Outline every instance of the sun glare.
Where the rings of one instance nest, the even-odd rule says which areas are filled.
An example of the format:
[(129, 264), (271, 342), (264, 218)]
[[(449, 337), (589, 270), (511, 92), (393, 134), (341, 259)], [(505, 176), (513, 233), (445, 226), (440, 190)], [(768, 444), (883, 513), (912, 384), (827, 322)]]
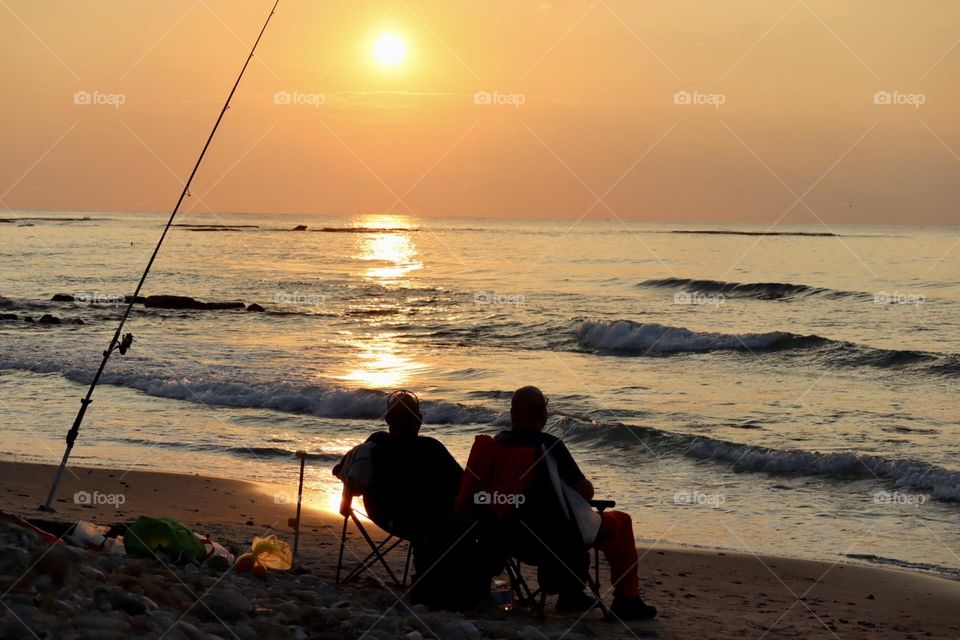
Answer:
[(373, 44), (373, 54), (376, 60), (382, 65), (392, 67), (397, 65), (405, 59), (406, 55), (406, 47), (402, 38), (396, 34), (390, 33), (385, 33), (377, 37)]

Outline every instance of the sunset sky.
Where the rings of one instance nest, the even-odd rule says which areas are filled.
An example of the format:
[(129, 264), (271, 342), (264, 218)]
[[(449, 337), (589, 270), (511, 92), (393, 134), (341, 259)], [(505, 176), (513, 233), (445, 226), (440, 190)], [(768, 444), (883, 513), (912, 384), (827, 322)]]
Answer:
[[(347, 2), (282, 0), (195, 183), (188, 209), (198, 212), (399, 213), (408, 215), (750, 222), (956, 224), (960, 197), (960, 5), (953, 0), (891, 1), (766, 0), (654, 2), (545, 0)], [(273, 0), (0, 0), (0, 31), (3, 149), (0, 155), (0, 206), (6, 209), (169, 211)]]

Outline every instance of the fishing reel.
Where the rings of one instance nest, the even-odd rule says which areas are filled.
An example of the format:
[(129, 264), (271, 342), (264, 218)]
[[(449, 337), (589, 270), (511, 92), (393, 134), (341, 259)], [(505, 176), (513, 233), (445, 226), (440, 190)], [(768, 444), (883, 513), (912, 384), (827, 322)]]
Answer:
[(125, 333), (119, 343), (110, 349), (110, 351), (104, 353), (105, 357), (110, 352), (115, 349), (119, 350), (120, 354), (124, 355), (131, 346), (133, 342), (134, 337), (132, 333)]

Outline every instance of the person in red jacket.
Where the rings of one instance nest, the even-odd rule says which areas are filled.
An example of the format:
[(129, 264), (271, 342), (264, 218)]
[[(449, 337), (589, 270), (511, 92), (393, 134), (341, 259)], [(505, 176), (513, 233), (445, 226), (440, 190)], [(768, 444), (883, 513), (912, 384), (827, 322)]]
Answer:
[[(563, 442), (555, 436), (542, 432), (548, 418), (547, 399), (536, 386), (526, 386), (514, 391), (511, 402), (511, 414), (512, 428), (497, 435), (495, 439), (499, 444), (510, 447), (542, 447), (555, 462), (560, 479), (587, 500), (592, 500), (595, 488), (582, 472)], [(611, 609), (614, 614), (623, 619), (639, 620), (652, 619), (658, 614), (656, 608), (645, 603), (639, 594), (638, 557), (630, 515), (620, 511), (608, 510), (603, 513), (596, 543), (605, 556), (610, 566), (614, 597)], [(581, 591), (560, 593), (557, 609), (569, 611), (584, 610), (593, 605), (594, 600)]]

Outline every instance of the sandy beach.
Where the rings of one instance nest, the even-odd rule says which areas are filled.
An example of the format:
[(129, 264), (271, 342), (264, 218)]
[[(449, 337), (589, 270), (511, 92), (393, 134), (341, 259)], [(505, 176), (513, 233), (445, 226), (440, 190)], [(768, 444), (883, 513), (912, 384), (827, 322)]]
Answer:
[[(5, 548), (26, 544), (24, 563), (9, 559), (3, 563), (0, 637), (35, 637), (18, 622), (18, 618), (39, 637), (115, 637), (310, 637), (571, 638), (586, 637), (729, 638), (791, 638), (960, 637), (960, 583), (907, 571), (715, 551), (664, 547), (641, 548), (641, 583), (646, 599), (661, 610), (657, 621), (630, 624), (604, 620), (596, 610), (584, 616), (559, 614), (550, 605), (545, 621), (520, 608), (506, 614), (492, 607), (464, 613), (434, 612), (404, 602), (402, 591), (390, 590), (371, 577), (346, 586), (333, 585), (341, 521), (335, 514), (312, 505), (306, 495), (299, 555), (293, 572), (272, 571), (264, 580), (245, 575), (166, 567), (155, 561), (103, 558), (86, 552), (73, 557), (62, 587), (43, 579), (44, 555), (59, 555), (43, 542), (25, 542), (12, 526), (3, 529)], [(130, 522), (141, 514), (171, 517), (241, 553), (255, 536), (271, 532), (292, 543), (294, 535), (287, 522), (296, 507), (287, 498), (296, 488), (192, 475), (75, 468), (65, 473), (54, 515), (38, 512), (53, 474), (53, 467), (15, 462), (0, 463), (4, 510), (26, 518), (70, 522), (82, 519), (100, 524)], [(101, 593), (106, 582), (152, 598), (145, 610), (120, 611), (103, 605), (90, 612), (69, 600), (69, 592)], [(122, 504), (78, 505), (73, 498), (76, 492), (123, 497)], [(352, 531), (346, 555), (355, 557), (363, 552), (362, 540)]]

